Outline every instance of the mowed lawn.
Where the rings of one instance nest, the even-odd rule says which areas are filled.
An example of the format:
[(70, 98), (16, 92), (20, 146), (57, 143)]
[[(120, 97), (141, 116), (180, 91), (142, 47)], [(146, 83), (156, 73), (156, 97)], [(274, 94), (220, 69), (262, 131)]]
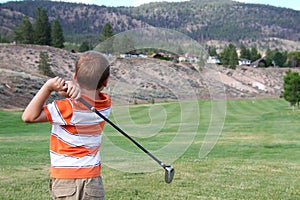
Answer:
[[(179, 199), (256, 199), (286, 199), (293, 200), (300, 199), (300, 110), (292, 111), (287, 102), (281, 99), (254, 99), (252, 100), (233, 100), (227, 101), (226, 117), (221, 134), (215, 133), (218, 140), (208, 155), (203, 158), (199, 154), (203, 141), (211, 123), (211, 101), (197, 101), (198, 108), (192, 107), (192, 110), (188, 111), (177, 103), (168, 103), (145, 105), (131, 105), (127, 113), (116, 105), (110, 118), (125, 130), (144, 146), (163, 161), (170, 162), (175, 168), (176, 172), (173, 182), (169, 184), (164, 183), (164, 170), (123, 136), (106, 124), (104, 141), (110, 145), (102, 144), (103, 151), (102, 156), (104, 165), (102, 173), (106, 194), (106, 199)], [(51, 128), (49, 124), (24, 124), (21, 120), (21, 112), (0, 112), (0, 199), (23, 199), (33, 200), (50, 199), (48, 190), (49, 178), (49, 133)], [(181, 117), (186, 112), (193, 112), (193, 108), (196, 115), (190, 115), (190, 119)], [(118, 148), (123, 152), (125, 156), (119, 154)], [(201, 118), (196, 113), (199, 108)], [(146, 162), (145, 173), (142, 169)], [(222, 125), (223, 121), (220, 121), (218, 125)], [(152, 168), (153, 172), (146, 172)], [(168, 145), (172, 147), (164, 149)], [(182, 148), (182, 154), (178, 149)], [(174, 152), (169, 150), (173, 148)]]

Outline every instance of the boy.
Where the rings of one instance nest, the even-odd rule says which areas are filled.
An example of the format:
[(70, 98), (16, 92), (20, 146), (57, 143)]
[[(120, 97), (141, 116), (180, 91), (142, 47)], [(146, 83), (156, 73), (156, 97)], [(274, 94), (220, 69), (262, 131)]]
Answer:
[[(58, 77), (48, 80), (31, 101), (25, 110), (22, 116), (23, 121), (29, 123), (49, 121), (52, 125), (52, 131), (50, 141), (50, 157), (51, 161), (50, 178), (50, 189), (53, 199), (81, 200), (84, 199), (104, 199), (104, 189), (101, 177), (101, 161), (99, 151), (101, 143), (101, 136), (105, 121), (94, 113), (89, 111), (84, 105), (73, 99), (83, 98), (101, 112), (104, 116), (108, 117), (111, 107), (111, 100), (107, 94), (101, 92), (102, 89), (107, 86), (109, 74), (109, 63), (103, 55), (94, 51), (89, 51), (81, 54), (76, 63), (76, 70), (74, 74), (74, 80), (78, 83), (79, 87), (75, 84), (71, 82), (67, 82)], [(53, 90), (69, 98), (54, 101), (53, 103), (46, 106), (43, 105)]]

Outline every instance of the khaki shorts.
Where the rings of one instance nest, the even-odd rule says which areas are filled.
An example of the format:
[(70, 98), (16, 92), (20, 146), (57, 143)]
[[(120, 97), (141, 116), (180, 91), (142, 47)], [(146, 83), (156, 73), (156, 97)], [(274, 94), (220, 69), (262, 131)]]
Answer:
[(95, 178), (73, 179), (56, 179), (52, 178), (50, 181), (50, 192), (53, 199), (58, 200), (103, 200), (104, 198), (104, 189), (101, 177), (95, 177)]

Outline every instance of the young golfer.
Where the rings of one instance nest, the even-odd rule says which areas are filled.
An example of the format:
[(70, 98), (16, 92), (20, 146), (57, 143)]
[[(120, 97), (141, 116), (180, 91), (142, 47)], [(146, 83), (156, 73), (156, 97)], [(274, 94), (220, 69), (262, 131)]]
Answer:
[[(100, 151), (102, 132), (105, 121), (98, 116), (93, 112), (89, 111), (85, 106), (75, 99), (82, 98), (92, 105), (107, 118), (111, 108), (111, 98), (101, 90), (107, 86), (109, 74), (109, 63), (103, 55), (94, 51), (89, 51), (80, 55), (76, 63), (76, 70), (74, 74), (74, 79), (75, 83), (66, 81), (58, 77), (48, 80), (42, 87), (26, 108), (22, 116), (23, 121), (28, 123), (43, 122), (49, 121), (52, 125), (52, 129), (50, 141), (50, 157), (51, 161), (50, 178), (50, 191), (53, 199), (81, 200), (88, 199), (104, 199), (104, 189), (101, 177), (101, 164)], [(61, 100), (57, 100), (50, 104), (44, 105), (49, 96), (53, 90), (68, 98)]]

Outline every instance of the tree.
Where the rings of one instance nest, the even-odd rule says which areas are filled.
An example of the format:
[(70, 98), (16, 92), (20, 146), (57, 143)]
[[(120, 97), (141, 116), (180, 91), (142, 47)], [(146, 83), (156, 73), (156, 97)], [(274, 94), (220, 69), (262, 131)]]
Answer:
[(236, 49), (236, 48), (233, 44), (231, 47), (230, 45), (229, 56), (230, 56), (229, 59), (229, 66), (230, 68), (235, 69), (236, 67), (237, 64), (238, 66), (238, 60), (239, 62), (238, 55)]
[(24, 16), (22, 19), (21, 23), (18, 26), (14, 31), (14, 40), (20, 43), (25, 44), (33, 44), (34, 42), (34, 34), (33, 27), (27, 16)]
[(252, 47), (250, 51), (251, 57), (251, 62), (253, 62), (261, 58), (261, 53), (260, 55), (256, 47)]
[(265, 58), (266, 64), (266, 66), (264, 67), (274, 66), (273, 63), (274, 63), (272, 59), (273, 58), (267, 57)]
[(266, 52), (265, 61), (266, 59), (266, 67), (273, 66), (274, 66), (275, 63), (274, 63), (273, 59), (274, 55), (274, 51), (272, 51), (272, 50), (268, 48)]
[(292, 51), (294, 52), (289, 52), (287, 56), (287, 61), (289, 66), (294, 67), (300, 67), (300, 51)]
[(290, 103), (293, 107), (297, 104), (299, 108), (300, 96), (300, 76), (298, 72), (294, 72), (288, 71), (286, 75), (284, 77), (284, 88), (283, 95), (284, 99)]
[(242, 44), (240, 47), (240, 58), (242, 58), (246, 59), (251, 60), (251, 53), (249, 49), (248, 49)]
[(269, 58), (273, 59), (274, 55), (274, 51), (268, 48), (266, 52), (266, 57), (270, 57)]
[(38, 69), (40, 73), (47, 76), (54, 77), (54, 73), (52, 71), (50, 67), (49, 61), (49, 57), (47, 52), (41, 52), (39, 56), (39, 60)]
[(113, 53), (113, 42), (114, 44), (113, 38), (113, 34), (114, 36), (113, 30), (110, 24), (108, 23), (107, 23), (103, 26), (102, 31), (99, 39), (100, 43), (99, 46), (97, 48), (98, 51), (105, 53)]
[(209, 56), (217, 57), (218, 56), (216, 47), (212, 46), (209, 46), (208, 48), (208, 52)]
[(34, 31), (35, 35), (34, 40), (35, 38), (35, 44), (42, 45), (51, 45), (51, 25), (49, 21), (48, 17), (45, 11), (46, 10), (40, 9), (42, 8), (37, 8), (37, 15), (36, 20), (34, 26)]
[(11, 35), (9, 31), (7, 30), (2, 30), (0, 33), (0, 43), (9, 43), (13, 40), (13, 36), (12, 38)]
[(219, 58), (222, 64), (222, 65), (227, 66), (229, 65), (229, 57), (230, 55), (228, 46), (226, 46), (221, 53), (220, 52)]
[(274, 55), (273, 59), (277, 66), (282, 67), (283, 67), (287, 59), (287, 58), (286, 54), (281, 52), (277, 50)]
[(79, 48), (79, 52), (83, 52), (88, 51), (92, 49), (92, 47), (88, 41), (86, 40), (84, 41), (83, 41)]
[(237, 53), (236, 48), (233, 44), (229, 44), (229, 46), (226, 46), (223, 51), (220, 55), (220, 58), (222, 65), (227, 66), (228, 66), (233, 69), (235, 69), (238, 64), (238, 57)]
[(102, 42), (110, 38), (114, 35), (113, 30), (110, 24), (108, 23), (107, 23), (103, 26), (102, 30), (99, 40), (101, 42)]
[(62, 30), (61, 24), (60, 24), (58, 19), (55, 19), (52, 24), (51, 35), (51, 43), (53, 47), (60, 48), (64, 48), (64, 43), (65, 41), (63, 33), (63, 28)]

